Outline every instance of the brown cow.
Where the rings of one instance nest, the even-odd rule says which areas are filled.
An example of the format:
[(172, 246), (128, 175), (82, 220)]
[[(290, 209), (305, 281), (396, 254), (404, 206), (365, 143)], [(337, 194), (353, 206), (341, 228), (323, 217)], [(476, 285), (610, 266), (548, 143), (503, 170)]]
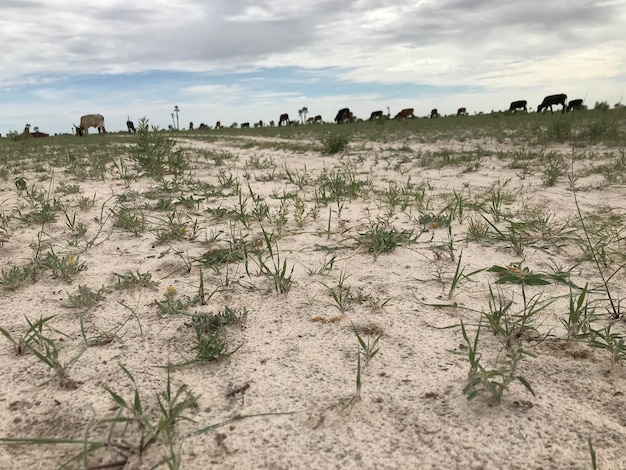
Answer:
[(464, 107), (457, 109), (457, 117), (460, 116), (467, 116), (467, 111), (465, 107)]
[(193, 122), (190, 122), (189, 125), (189, 129), (190, 131), (194, 129), (194, 125)]
[(414, 109), (412, 108), (405, 108), (398, 112), (394, 118), (395, 119), (402, 119), (415, 118), (414, 113)]
[(320, 115), (316, 115), (314, 118), (314, 123), (319, 123), (320, 125), (323, 121), (322, 120), (322, 116)]
[(291, 122), (287, 113), (285, 113), (280, 115), (278, 126), (280, 127), (284, 122), (284, 125), (290, 125), (291, 123)]
[(440, 117), (440, 114), (439, 114), (437, 109), (435, 108), (433, 109), (432, 109), (430, 114), (430, 118), (436, 118)]
[(275, 127), (275, 121), (273, 120), (272, 119), (269, 123), (270, 127)]
[(215, 127), (215, 129), (219, 129), (222, 128), (221, 121), (217, 121)]

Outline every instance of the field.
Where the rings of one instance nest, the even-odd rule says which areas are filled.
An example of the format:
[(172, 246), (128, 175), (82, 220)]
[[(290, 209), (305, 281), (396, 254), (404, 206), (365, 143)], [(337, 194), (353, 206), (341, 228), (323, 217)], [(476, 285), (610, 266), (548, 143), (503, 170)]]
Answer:
[(622, 303), (626, 293), (626, 110), (560, 114), (494, 115), (267, 128), (163, 132), (143, 122), (137, 134), (0, 140), (0, 430), (0, 469), (82, 468), (87, 469), (215, 468), (626, 469), (626, 326)]

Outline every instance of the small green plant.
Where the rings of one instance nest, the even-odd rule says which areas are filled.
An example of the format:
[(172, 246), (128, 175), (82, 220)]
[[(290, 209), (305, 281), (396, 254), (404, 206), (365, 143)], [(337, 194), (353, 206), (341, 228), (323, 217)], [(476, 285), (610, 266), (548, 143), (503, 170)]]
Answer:
[(202, 362), (212, 361), (229, 356), (236, 352), (243, 344), (243, 343), (230, 351), (225, 337), (224, 326), (236, 324), (244, 320), (247, 316), (248, 312), (245, 308), (238, 312), (227, 306), (224, 310), (216, 313), (198, 313), (191, 315), (190, 320), (186, 325), (193, 328), (195, 333), (195, 344), (192, 348), (196, 355), (194, 358), (179, 364), (175, 364), (174, 367), (182, 367)]
[(494, 334), (502, 338), (506, 349), (509, 350), (518, 346), (522, 340), (532, 338), (540, 341), (546, 338), (539, 335), (535, 326), (535, 320), (538, 314), (546, 307), (555, 301), (556, 299), (541, 300), (541, 294), (537, 294), (531, 297), (527, 297), (525, 285), (521, 284), (521, 291), (523, 304), (520, 311), (512, 311), (513, 300), (507, 300), (499, 289), (496, 296), (491, 286), (489, 288), (490, 295), (489, 306), (489, 312), (484, 314), (487, 319)]
[(176, 142), (160, 132), (157, 126), (149, 126), (148, 119), (145, 117), (140, 119), (137, 131), (137, 142), (130, 147), (129, 152), (131, 160), (137, 164), (144, 174), (157, 180), (162, 180), (166, 174), (181, 175), (188, 165), (186, 152), (182, 148), (175, 149)]
[(86, 211), (94, 207), (95, 205), (96, 194), (94, 193), (93, 197), (89, 198), (90, 197), (82, 196), (78, 197), (76, 203), (81, 211)]
[[(286, 259), (281, 262), (280, 254), (276, 243), (263, 227), (261, 227), (265, 244), (269, 254), (265, 257), (262, 252), (258, 254), (257, 261), (259, 268), (262, 274), (273, 282), (275, 290), (279, 293), (284, 294), (288, 293), (294, 281), (293, 276), (294, 265), (289, 270)], [(271, 260), (271, 264), (267, 263)]]
[(472, 400), (484, 394), (488, 394), (491, 401), (497, 405), (501, 404), (503, 394), (513, 382), (520, 382), (534, 397), (535, 393), (525, 378), (517, 374), (517, 368), (521, 359), (527, 356), (535, 357), (532, 353), (519, 348), (507, 350), (506, 356), (498, 361), (498, 369), (486, 369), (481, 363), (481, 355), (478, 351), (478, 345), (481, 327), (479, 323), (474, 340), (470, 340), (463, 322), (461, 322), (461, 327), (463, 338), (467, 346), (467, 352), (452, 351), (456, 354), (466, 355), (470, 364), (469, 379), (463, 391), (468, 400)]
[[(145, 455), (154, 444), (161, 443), (168, 453), (159, 465), (165, 463), (171, 468), (180, 468), (180, 457), (175, 454), (176, 426), (179, 422), (184, 421), (194, 422), (190, 415), (191, 409), (197, 405), (197, 399), (186, 385), (182, 385), (174, 392), (172, 387), (169, 368), (165, 390), (156, 394), (158, 419), (154, 420), (149, 415), (134, 377), (122, 364), (119, 365), (132, 384), (133, 395), (131, 400), (126, 400), (118, 393), (104, 386), (118, 409), (114, 418), (104, 420), (105, 424), (111, 424), (108, 432), (109, 440), (105, 443), (98, 443), (94, 446), (87, 446), (78, 457), (82, 459), (86, 457), (96, 449), (104, 447), (114, 451), (117, 455), (112, 462), (99, 468), (123, 468), (133, 455), (141, 457)], [(85, 468), (94, 468), (87, 465)]]
[(476, 241), (487, 240), (489, 233), (489, 225), (485, 221), (480, 219), (476, 217), (470, 217), (467, 230), (467, 237), (468, 241)]
[(62, 257), (60, 256), (51, 249), (45, 254), (38, 257), (34, 263), (37, 270), (51, 270), (54, 278), (62, 278), (66, 283), (71, 283), (75, 275), (86, 269), (85, 263), (81, 262), (79, 256), (70, 253), (69, 255)]
[(324, 135), (320, 138), (320, 142), (322, 146), (322, 152), (328, 154), (333, 154), (341, 152), (348, 146), (349, 142), (347, 135), (335, 133), (329, 133)]
[(592, 470), (596, 470), (597, 468), (596, 458), (596, 454), (592, 444), (591, 438), (588, 438), (588, 444), (590, 455)]
[(623, 335), (611, 332), (612, 324), (610, 324), (601, 330), (591, 330), (591, 341), (589, 342), (590, 346), (601, 349), (603, 349), (609, 353), (611, 358), (611, 363), (614, 365), (626, 359), (626, 343)]
[(199, 226), (197, 221), (183, 220), (182, 214), (176, 211), (173, 211), (166, 214), (166, 219), (161, 219), (154, 231), (158, 242), (159, 243), (166, 243), (173, 240), (179, 240), (186, 239), (193, 240), (198, 238)]
[(337, 256), (333, 254), (329, 259), (327, 255), (322, 264), (319, 268), (305, 268), (307, 273), (309, 276), (318, 275), (324, 275), (329, 273), (333, 268)]
[(387, 253), (392, 251), (399, 246), (407, 245), (415, 242), (418, 238), (413, 231), (401, 230), (397, 229), (386, 222), (382, 220), (378, 220), (371, 224), (369, 230), (358, 233), (356, 240), (359, 247), (365, 248), (367, 252), (371, 253), (375, 259), (382, 253)]
[(190, 315), (188, 308), (194, 303), (193, 300), (187, 297), (178, 297), (178, 293), (172, 284), (166, 287), (165, 296), (165, 301), (154, 300), (157, 307), (159, 316), (164, 317), (176, 315)]
[(2, 269), (0, 273), (0, 290), (7, 291), (12, 291), (17, 289), (31, 279), (35, 273), (30, 265), (25, 266), (11, 266), (8, 270)]
[(48, 316), (50, 317), (40, 318), (37, 322), (32, 323), (25, 317), (29, 326), (25, 333), (15, 340), (8, 331), (0, 327), (0, 332), (12, 343), (15, 354), (19, 356), (22, 355), (33, 347), (33, 343), (37, 341), (42, 335), (43, 328), (48, 321), (54, 318), (54, 316)]
[(68, 300), (61, 305), (66, 308), (73, 308), (86, 310), (95, 305), (103, 299), (103, 289), (99, 289), (98, 291), (94, 291), (88, 287), (83, 285), (80, 285), (76, 294), (69, 294)]
[(365, 359), (366, 364), (379, 352), (380, 348), (379, 342), (383, 335), (381, 332), (371, 343), (369, 338), (365, 341), (360, 334), (358, 329), (352, 324), (352, 328), (361, 348), (361, 353)]
[(121, 207), (117, 212), (111, 209), (111, 213), (114, 219), (113, 226), (120, 228), (125, 231), (130, 232), (137, 236), (146, 230), (146, 222), (142, 212), (140, 210), (130, 207)]
[(564, 175), (567, 169), (567, 163), (561, 154), (554, 152), (549, 152), (543, 160), (543, 181), (544, 185), (550, 187), (554, 186), (559, 179)]
[(578, 296), (576, 298), (573, 292), (572, 286), (570, 284), (569, 306), (569, 310), (566, 318), (560, 320), (566, 330), (566, 336), (568, 340), (576, 339), (582, 336), (586, 336), (591, 330), (591, 324), (595, 321), (594, 308), (589, 306), (588, 295), (588, 285), (587, 283)]
[(158, 285), (158, 283), (152, 280), (152, 276), (150, 272), (142, 273), (138, 270), (134, 273), (130, 271), (121, 274), (115, 273), (112, 274), (117, 278), (114, 288), (116, 290), (137, 289), (139, 288), (154, 287)]
[(336, 287), (330, 287), (324, 283), (320, 283), (323, 285), (329, 290), (331, 297), (335, 303), (335, 307), (342, 313), (348, 310), (350, 304), (356, 300), (355, 296), (352, 294), (350, 286), (346, 286), (345, 281), (352, 275), (347, 273), (345, 268), (340, 271), (340, 273)]
[(30, 351), (43, 363), (52, 369), (56, 374), (62, 388), (73, 389), (77, 388), (77, 384), (73, 380), (69, 378), (69, 372), (87, 348), (83, 347), (80, 351), (67, 362), (62, 363), (59, 358), (59, 350), (55, 341), (44, 335), (41, 328), (32, 323), (27, 319), (30, 328), (28, 329), (33, 332), (33, 337), (29, 347)]
[(357, 353), (357, 359), (356, 382), (356, 388), (355, 393), (345, 398), (340, 401), (340, 406), (342, 410), (346, 410), (349, 407), (359, 402), (361, 398), (361, 390), (362, 386), (361, 371), (361, 354), (359, 350)]
[(523, 267), (521, 263), (511, 263), (510, 265), (502, 266), (494, 265), (487, 269), (488, 272), (491, 272), (496, 274), (498, 278), (495, 284), (515, 284), (531, 286), (538, 286), (551, 284), (546, 275), (542, 273), (537, 273), (533, 272), (527, 267)]

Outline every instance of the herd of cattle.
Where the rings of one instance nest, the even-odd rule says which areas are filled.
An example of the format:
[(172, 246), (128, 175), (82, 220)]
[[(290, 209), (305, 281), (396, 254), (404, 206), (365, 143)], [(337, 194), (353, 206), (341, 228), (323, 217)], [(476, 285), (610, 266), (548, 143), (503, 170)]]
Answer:
[[(553, 106), (562, 105), (562, 113), (583, 109), (583, 99), (577, 99), (567, 102), (567, 94), (547, 95), (537, 108), (537, 112), (544, 112), (549, 108), (553, 113)], [(99, 134), (105, 135), (104, 117), (100, 114), (91, 114), (80, 117), (80, 125), (74, 125), (76, 135), (80, 137), (87, 135), (90, 127), (96, 128)], [(334, 120), (336, 124), (351, 123), (355, 121), (354, 115), (349, 108), (342, 108), (337, 113)], [(520, 111), (528, 113), (527, 100), (518, 100), (511, 103), (508, 112), (513, 113)], [(406, 108), (395, 114), (394, 119), (400, 120), (416, 118), (413, 108)], [(391, 119), (388, 107), (385, 115), (382, 110), (373, 111), (369, 118), (369, 122), (384, 118)], [(294, 123), (287, 113), (279, 115), (278, 126), (286, 126)], [(49, 135), (41, 132), (30, 132), (28, 126), (24, 129), (24, 133), (34, 137), (46, 137)], [(307, 120), (307, 124), (323, 124), (322, 115), (318, 115)], [(129, 133), (135, 133), (136, 129), (133, 122), (128, 117), (126, 125)], [(276, 122), (270, 121), (267, 125), (260, 120), (258, 123), (254, 123), (254, 127), (274, 127)], [(456, 116), (468, 116), (467, 110), (464, 106), (457, 110)], [(437, 118), (441, 116), (436, 108), (431, 110), (429, 118)], [(250, 122), (245, 122), (240, 125), (241, 128), (250, 128)], [(216, 121), (215, 130), (223, 127), (220, 121)], [(206, 124), (201, 123), (198, 129), (210, 129)], [(190, 121), (189, 129), (194, 130), (194, 124)]]

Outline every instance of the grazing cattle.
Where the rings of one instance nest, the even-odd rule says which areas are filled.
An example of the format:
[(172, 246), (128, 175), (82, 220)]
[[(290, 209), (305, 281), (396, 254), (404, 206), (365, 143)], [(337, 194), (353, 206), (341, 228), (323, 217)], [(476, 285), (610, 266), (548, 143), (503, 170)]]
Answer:
[(243, 128), (250, 128), (250, 123), (248, 122), (244, 122), (246, 123), (242, 123), (240, 127)]
[(314, 123), (319, 123), (320, 125), (323, 121), (322, 120), (322, 116), (320, 115), (316, 115), (314, 118)]
[(126, 123), (128, 131), (128, 133), (136, 133), (136, 129), (133, 122), (129, 119), (128, 119)]
[(189, 124), (189, 128), (190, 132), (192, 130), (194, 130), (194, 124), (195, 123), (191, 122)]
[(271, 128), (272, 127), (275, 127), (275, 121), (273, 120), (271, 120), (269, 124)]
[(30, 136), (30, 129), (28, 124), (27, 127), (26, 125), (23, 131), (23, 135)]
[(222, 126), (221, 121), (217, 121), (215, 127), (215, 129), (219, 129), (223, 127)]
[(520, 100), (512, 102), (511, 102), (510, 106), (509, 111), (515, 113), (518, 109), (524, 111), (524, 113), (527, 113), (527, 100)]
[(99, 134), (105, 135), (106, 131), (104, 125), (104, 117), (99, 114), (91, 114), (82, 116), (80, 120), (80, 126), (74, 125), (76, 131), (76, 135), (81, 137), (88, 133), (89, 127), (97, 128)]
[(202, 123), (199, 125), (199, 129), (208, 129), (208, 126), (204, 123)]
[(439, 114), (437, 109), (435, 108), (433, 109), (432, 109), (430, 114), (430, 118), (436, 118), (440, 117), (440, 114)]
[(540, 105), (537, 107), (537, 112), (547, 111), (548, 106), (553, 114), (553, 105), (562, 105), (562, 112), (565, 113), (567, 96), (566, 94), (558, 94), (546, 96)]
[(338, 112), (335, 118), (335, 122), (338, 124), (342, 123), (347, 122), (351, 123), (352, 119), (352, 114), (349, 109), (350, 108), (343, 108), (338, 111)]
[(467, 115), (467, 111), (465, 107), (464, 107), (457, 109), (457, 116), (465, 116)]
[(278, 126), (286, 125), (290, 125), (291, 123), (291, 122), (287, 113), (285, 113), (280, 115), (279, 120)]
[(414, 113), (414, 109), (412, 108), (405, 108), (398, 112), (394, 118), (395, 119), (402, 119), (415, 118)]
[(579, 111), (583, 109), (583, 99), (577, 99), (569, 101), (567, 108), (567, 112), (576, 110)]
[(370, 122), (375, 119), (379, 119), (383, 117), (383, 112), (382, 110), (378, 110), (372, 112), (369, 119)]
[(306, 123), (308, 124), (312, 124), (314, 123), (314, 119), (315, 118), (311, 117), (307, 119)]

